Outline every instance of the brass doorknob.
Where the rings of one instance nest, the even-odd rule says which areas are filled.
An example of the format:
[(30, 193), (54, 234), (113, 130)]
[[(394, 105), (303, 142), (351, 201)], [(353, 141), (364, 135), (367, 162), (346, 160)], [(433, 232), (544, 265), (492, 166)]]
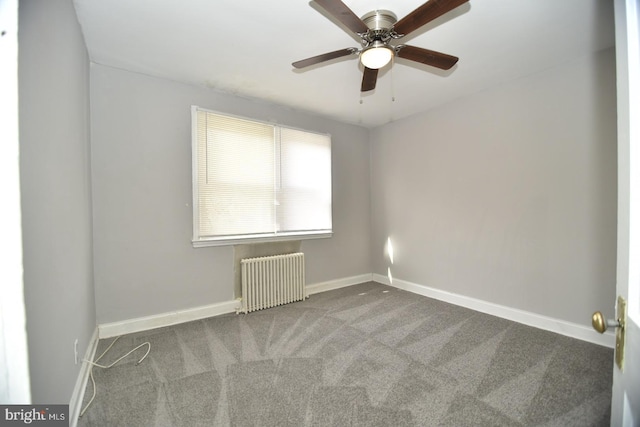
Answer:
[(619, 320), (605, 319), (603, 315), (599, 310), (593, 314), (592, 319), (592, 325), (594, 329), (598, 332), (602, 334), (610, 327), (616, 327), (620, 326)]
[(616, 366), (621, 370), (623, 369), (624, 361), (625, 334), (626, 312), (626, 299), (618, 295), (616, 309), (616, 320), (607, 320), (601, 312), (597, 311), (592, 316), (592, 324), (594, 329), (601, 334), (605, 332), (608, 327), (615, 327), (615, 358)]

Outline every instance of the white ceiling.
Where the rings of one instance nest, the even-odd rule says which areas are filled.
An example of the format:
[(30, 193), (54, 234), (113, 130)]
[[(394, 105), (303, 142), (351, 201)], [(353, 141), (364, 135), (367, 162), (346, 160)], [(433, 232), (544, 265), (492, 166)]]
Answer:
[[(543, 70), (614, 45), (613, 11), (612, 2), (605, 0), (472, 0), (402, 39), (404, 43), (457, 56), (461, 59), (451, 70), (445, 71), (401, 59), (381, 70), (375, 91), (360, 94), (362, 68), (355, 55), (299, 70), (290, 66), (293, 61), (348, 47), (359, 47), (359, 41), (349, 34), (316, 3), (298, 0), (74, 0), (91, 60), (96, 63), (178, 81), (185, 82), (318, 114), (349, 123), (373, 127), (426, 110), (472, 93)], [(401, 18), (422, 4), (423, 0), (342, 0), (358, 17), (374, 9), (389, 9)]]

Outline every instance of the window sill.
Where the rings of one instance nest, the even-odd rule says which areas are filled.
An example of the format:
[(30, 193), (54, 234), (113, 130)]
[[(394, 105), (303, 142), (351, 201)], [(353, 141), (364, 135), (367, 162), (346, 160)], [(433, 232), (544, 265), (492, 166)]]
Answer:
[(228, 246), (240, 244), (260, 243), (297, 240), (303, 240), (329, 238), (333, 235), (332, 231), (321, 231), (323, 232), (298, 234), (294, 233), (271, 235), (258, 235), (236, 236), (228, 236), (217, 238), (205, 238), (192, 240), (192, 244), (194, 248), (210, 247), (217, 246)]

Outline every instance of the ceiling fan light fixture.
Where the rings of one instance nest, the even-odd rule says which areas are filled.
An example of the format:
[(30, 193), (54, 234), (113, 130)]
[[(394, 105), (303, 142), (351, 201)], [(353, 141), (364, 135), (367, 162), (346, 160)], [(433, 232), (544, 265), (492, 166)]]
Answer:
[(403, 59), (446, 70), (451, 69), (457, 62), (459, 58), (439, 52), (408, 45), (398, 45), (392, 41), (402, 38), (465, 3), (470, 0), (428, 0), (420, 6), (398, 21), (397, 16), (389, 10), (379, 9), (368, 12), (360, 18), (341, 0), (314, 0), (329, 15), (344, 26), (352, 36), (360, 37), (361, 48), (348, 48), (319, 55), (292, 63), (293, 67), (300, 69), (337, 58), (357, 54), (361, 63), (364, 67), (361, 88), (361, 92), (366, 92), (375, 89), (379, 69), (389, 64), (396, 55)]
[(380, 41), (377, 41), (363, 50), (360, 55), (360, 62), (366, 67), (372, 69), (378, 69), (383, 67), (390, 62), (394, 55), (394, 51), (386, 44)]

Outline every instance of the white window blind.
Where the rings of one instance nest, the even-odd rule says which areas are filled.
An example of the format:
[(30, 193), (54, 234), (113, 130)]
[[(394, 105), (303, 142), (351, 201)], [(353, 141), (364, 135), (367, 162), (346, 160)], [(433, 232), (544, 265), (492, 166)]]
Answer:
[(206, 246), (251, 241), (265, 241), (283, 239), (330, 236), (332, 231), (331, 184), (331, 141), (329, 136), (226, 115), (193, 107), (192, 112), (193, 129), (194, 205), (194, 246)]

